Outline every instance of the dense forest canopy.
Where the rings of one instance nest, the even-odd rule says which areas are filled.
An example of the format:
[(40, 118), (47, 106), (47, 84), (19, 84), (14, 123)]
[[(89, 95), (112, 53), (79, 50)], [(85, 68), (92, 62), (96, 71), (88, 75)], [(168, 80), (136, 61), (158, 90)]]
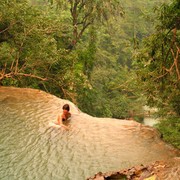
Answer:
[(178, 124), (180, 112), (180, 93), (179, 46), (180, 2), (176, 0), (167, 1), (163, 0), (154, 0), (150, 1), (140, 0), (131, 1), (103, 0), (71, 0), (67, 1), (61, 0), (10, 0), (12, 1), (2, 0), (0, 6), (0, 85), (7, 86), (28, 87), (41, 89), (58, 96), (72, 101), (78, 105), (83, 111), (95, 116), (119, 118), (129, 118), (133, 117), (137, 120), (143, 118), (143, 106), (147, 104), (159, 108), (159, 116), (173, 117), (173, 127)]
[(179, 57), (180, 51), (180, 11), (180, 0), (176, 0), (169, 4), (164, 4), (158, 9), (157, 14), (157, 19), (155, 31), (150, 35), (146, 38), (143, 39), (142, 46), (138, 51), (135, 58), (136, 62), (135, 68), (137, 73), (137, 79), (141, 85), (142, 90), (147, 99), (148, 105), (158, 107), (159, 111), (159, 116), (163, 119), (158, 126), (159, 129), (162, 133), (165, 140), (174, 144), (175, 146), (180, 148), (180, 138), (179, 134), (180, 130), (180, 61)]
[[(137, 50), (141, 40), (155, 30), (151, 22), (150, 16), (156, 1), (146, 3), (142, 1), (133, 2), (129, 1), (123, 5), (118, 1), (80, 1), (76, 0), (68, 1), (59, 1), (61, 0), (51, 1), (36, 0), (28, 1), (14, 1), (1, 1), (1, 30), (1, 56), (2, 62), (1, 84), (6, 85), (25, 86), (43, 89), (49, 92), (71, 100), (79, 104), (85, 111), (97, 116), (110, 116), (120, 118), (124, 118), (128, 116), (130, 111), (134, 111), (133, 107), (137, 107), (142, 106), (140, 94), (137, 90), (135, 78), (136, 74), (132, 67), (133, 61), (132, 55)], [(115, 114), (115, 109), (110, 109), (115, 106), (119, 108)]]
[(156, 27), (156, 31), (151, 35), (144, 39), (143, 46), (140, 50), (137, 56), (137, 60), (138, 74), (141, 79), (139, 80), (142, 82), (142, 86), (146, 95), (147, 95), (149, 104), (161, 107), (165, 113), (175, 114), (180, 115), (180, 110), (178, 105), (180, 101), (180, 95), (179, 91), (180, 87), (180, 79), (179, 56), (179, 40), (180, 9), (179, 11), (180, 4), (177, 0), (169, 6), (167, 5), (163, 5), (159, 13), (159, 17), (160, 23)]

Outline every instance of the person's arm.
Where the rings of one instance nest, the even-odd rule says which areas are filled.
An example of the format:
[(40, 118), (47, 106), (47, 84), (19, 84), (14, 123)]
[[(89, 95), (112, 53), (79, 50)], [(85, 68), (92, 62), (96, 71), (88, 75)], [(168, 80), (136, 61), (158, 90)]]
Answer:
[(62, 117), (59, 115), (58, 114), (57, 122), (60, 126), (62, 123)]

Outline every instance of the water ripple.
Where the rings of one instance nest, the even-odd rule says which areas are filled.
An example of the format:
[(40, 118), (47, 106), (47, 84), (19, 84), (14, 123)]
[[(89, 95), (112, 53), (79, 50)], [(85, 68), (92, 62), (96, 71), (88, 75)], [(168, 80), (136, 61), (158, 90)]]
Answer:
[[(151, 162), (155, 160), (165, 159), (177, 155), (169, 149), (169, 147), (160, 140), (157, 132), (150, 127), (141, 125), (135, 122), (106, 118), (94, 118), (79, 111), (77, 107), (70, 102), (45, 93), (38, 90), (7, 88), (0, 88), (0, 159), (1, 163), (0, 168), (0, 179), (9, 179), (14, 180), (25, 179), (69, 180), (82, 180), (100, 171), (109, 171), (132, 166), (138, 164)], [(49, 122), (55, 121), (59, 112), (63, 104), (68, 102), (70, 104), (72, 116), (70, 124), (70, 130), (66, 131), (60, 128), (54, 128), (49, 126)]]

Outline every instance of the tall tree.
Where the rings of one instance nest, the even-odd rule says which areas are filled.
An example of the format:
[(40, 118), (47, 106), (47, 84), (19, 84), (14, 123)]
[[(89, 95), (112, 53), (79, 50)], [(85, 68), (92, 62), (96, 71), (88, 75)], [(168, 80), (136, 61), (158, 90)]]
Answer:
[(179, 62), (180, 62), (179, 58), (180, 48), (180, 30), (179, 32), (180, 26), (179, 27), (180, 17), (180, 3), (178, 0), (174, 0), (170, 5), (166, 4), (162, 5), (160, 9), (158, 9), (159, 15), (158, 13), (159, 23), (158, 21), (156, 32), (147, 38), (146, 38), (144, 42), (144, 46), (141, 51), (137, 58), (137, 62), (138, 66), (137, 72), (141, 80), (145, 94), (147, 95), (149, 104), (157, 106), (162, 108), (165, 113), (180, 115), (180, 105), (179, 107), (180, 99), (180, 66)]
[(72, 27), (72, 32), (70, 44), (69, 43), (68, 49), (73, 49), (77, 43), (78, 42), (79, 42), (82, 37), (83, 34), (88, 27), (99, 21), (103, 22), (104, 20), (108, 20), (110, 16), (122, 16), (123, 12), (122, 7), (120, 1), (114, 0), (70, 0), (66, 1), (62, 0), (50, 0), (51, 3), (56, 3), (59, 8), (64, 10), (69, 11), (70, 15), (68, 19), (71, 23)]
[(66, 27), (65, 27), (57, 13), (47, 7), (42, 9), (37, 6), (32, 6), (26, 1), (21, 1), (14, 0), (10, 1), (1, 1), (0, 5), (1, 12), (0, 27), (0, 81), (1, 85), (12, 85), (22, 87), (26, 87), (39, 88), (44, 89), (52, 93), (62, 95), (65, 87), (62, 86), (62, 84), (70, 83), (71, 79), (66, 80), (65, 75), (65, 70), (70, 70), (72, 67), (69, 62), (72, 56), (66, 56), (66, 51), (62, 48), (60, 49), (55, 38), (57, 35), (63, 38), (64, 34), (63, 32)]

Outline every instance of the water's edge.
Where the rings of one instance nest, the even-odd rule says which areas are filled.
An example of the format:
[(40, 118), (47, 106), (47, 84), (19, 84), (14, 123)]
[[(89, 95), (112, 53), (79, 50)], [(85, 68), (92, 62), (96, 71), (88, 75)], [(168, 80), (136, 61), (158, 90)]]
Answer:
[[(152, 127), (143, 125), (133, 121), (105, 118), (96, 118), (82, 112), (71, 102), (54, 96), (39, 90), (24, 88), (4, 87), (0, 87), (0, 159), (1, 163), (0, 174), (0, 179), (22, 180), (27, 179), (69, 180), (73, 179), (83, 180), (94, 175), (99, 171), (104, 172), (113, 171), (130, 167), (140, 164), (147, 164), (159, 160), (167, 160), (177, 156), (178, 152), (172, 147), (162, 141), (158, 132)], [(58, 128), (50, 127), (49, 123), (56, 120), (59, 113), (61, 113), (61, 109), (64, 103), (69, 103), (70, 105), (72, 116), (70, 124), (70, 131), (66, 131)]]

